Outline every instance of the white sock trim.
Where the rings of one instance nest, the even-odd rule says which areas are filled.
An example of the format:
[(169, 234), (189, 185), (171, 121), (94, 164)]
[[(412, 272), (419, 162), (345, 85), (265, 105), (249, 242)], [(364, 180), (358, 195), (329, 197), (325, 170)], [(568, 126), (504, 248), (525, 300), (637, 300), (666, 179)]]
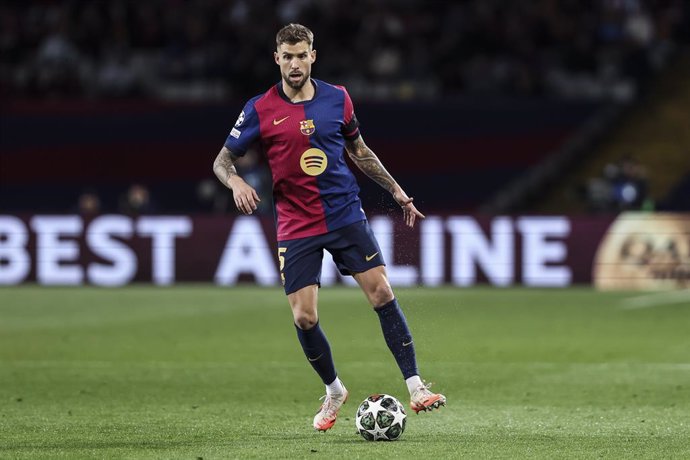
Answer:
[(336, 394), (344, 394), (345, 389), (344, 386), (341, 381), (337, 376), (334, 381), (331, 383), (326, 385), (326, 391), (327, 395)]
[(419, 375), (415, 375), (405, 380), (410, 395), (418, 388), (423, 385), (423, 382)]

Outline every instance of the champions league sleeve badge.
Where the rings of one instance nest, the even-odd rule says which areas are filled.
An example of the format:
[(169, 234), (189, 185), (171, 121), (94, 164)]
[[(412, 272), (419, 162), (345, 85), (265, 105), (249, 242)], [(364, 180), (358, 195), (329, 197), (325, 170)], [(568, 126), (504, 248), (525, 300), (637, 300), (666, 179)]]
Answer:
[(236, 122), (234, 126), (236, 127), (240, 127), (244, 121), (245, 117), (245, 114), (243, 110), (239, 115)]

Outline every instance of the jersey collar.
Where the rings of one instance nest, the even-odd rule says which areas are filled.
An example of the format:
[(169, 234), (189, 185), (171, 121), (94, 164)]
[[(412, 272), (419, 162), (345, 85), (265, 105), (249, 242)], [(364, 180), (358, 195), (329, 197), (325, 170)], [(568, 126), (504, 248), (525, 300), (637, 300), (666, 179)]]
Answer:
[(282, 86), (282, 81), (278, 82), (276, 86), (279, 96), (285, 101), (290, 104), (295, 105), (302, 105), (310, 102), (316, 99), (319, 93), (319, 86), (316, 79), (310, 78), (315, 90), (314, 95), (311, 100), (307, 100), (296, 102), (292, 102), (289, 98), (284, 92)]

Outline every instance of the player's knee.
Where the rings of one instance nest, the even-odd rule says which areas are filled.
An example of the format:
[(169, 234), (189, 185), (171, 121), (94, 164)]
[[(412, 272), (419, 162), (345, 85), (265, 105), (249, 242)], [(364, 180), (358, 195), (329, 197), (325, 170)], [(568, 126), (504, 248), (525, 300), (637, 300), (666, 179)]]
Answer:
[(302, 330), (306, 330), (310, 329), (316, 325), (318, 318), (315, 312), (310, 312), (299, 310), (301, 311), (294, 311), (293, 314), (295, 324)]
[(378, 283), (370, 293), (369, 295), (369, 299), (373, 307), (378, 307), (384, 305), (393, 300), (394, 296), (391, 286), (386, 282), (381, 282), (383, 283)]

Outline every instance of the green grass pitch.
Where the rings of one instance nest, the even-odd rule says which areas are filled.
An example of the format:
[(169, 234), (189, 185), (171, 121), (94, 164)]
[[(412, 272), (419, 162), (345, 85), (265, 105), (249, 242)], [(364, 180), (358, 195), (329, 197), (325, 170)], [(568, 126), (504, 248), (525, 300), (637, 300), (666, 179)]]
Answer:
[(371, 312), (359, 290), (326, 287), (320, 291), (320, 320), (331, 342), (338, 371), (352, 394), (335, 427), (327, 433), (316, 433), (310, 425), (324, 388), (301, 353), (283, 291), (250, 287), (183, 286), (168, 288), (141, 286), (116, 289), (20, 287), (0, 288), (0, 458), (460, 458), (690, 458), (690, 302), (661, 302), (637, 309), (624, 308), (635, 293), (598, 293), (586, 288), (556, 290), (420, 288), (396, 290), (410, 323), (423, 376), (448, 397), (448, 406), (432, 413), (408, 414), (407, 430), (399, 442), (368, 443), (355, 434), (354, 413), (359, 402), (371, 393), (386, 392), (407, 403), (405, 386), (383, 340), (376, 315)]

